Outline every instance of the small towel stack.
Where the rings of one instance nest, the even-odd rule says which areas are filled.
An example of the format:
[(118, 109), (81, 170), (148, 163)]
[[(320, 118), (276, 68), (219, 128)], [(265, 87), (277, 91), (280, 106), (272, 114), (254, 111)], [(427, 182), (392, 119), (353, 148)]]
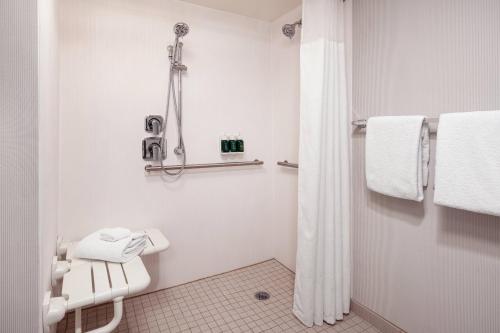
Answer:
[(144, 232), (133, 233), (129, 230), (124, 228), (105, 228), (91, 234), (80, 241), (76, 247), (74, 255), (78, 258), (100, 260), (121, 263), (128, 262), (136, 256), (140, 255), (146, 246), (147, 236)]

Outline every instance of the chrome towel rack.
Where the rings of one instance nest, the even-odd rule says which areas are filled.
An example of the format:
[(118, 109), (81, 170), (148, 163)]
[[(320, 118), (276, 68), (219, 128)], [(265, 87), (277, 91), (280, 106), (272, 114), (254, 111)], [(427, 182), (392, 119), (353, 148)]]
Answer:
[[(367, 127), (367, 119), (359, 119), (351, 122), (352, 126), (356, 127), (359, 129), (363, 129)], [(439, 122), (439, 118), (425, 118), (425, 121), (428, 123), (437, 123)], [(435, 133), (437, 130), (435, 128), (431, 127), (430, 128), (430, 133)]]
[(290, 168), (297, 168), (300, 166), (296, 163), (291, 163), (286, 160), (282, 161), (278, 161), (277, 164), (277, 165)]
[(352, 125), (358, 128), (363, 129), (361, 128), (366, 128), (367, 124), (367, 120), (365, 119), (358, 119), (360, 120), (355, 120), (351, 122)]
[[(252, 161), (232, 162), (211, 163), (199, 164), (189, 164), (185, 165), (184, 170), (192, 169), (196, 169), (217, 168), (234, 167), (251, 166), (257, 166), (265, 164), (263, 161), (256, 159)], [(148, 172), (162, 171), (162, 166), (145, 165), (145, 171)], [(163, 170), (178, 170), (182, 168), (182, 165), (167, 165), (163, 166)]]

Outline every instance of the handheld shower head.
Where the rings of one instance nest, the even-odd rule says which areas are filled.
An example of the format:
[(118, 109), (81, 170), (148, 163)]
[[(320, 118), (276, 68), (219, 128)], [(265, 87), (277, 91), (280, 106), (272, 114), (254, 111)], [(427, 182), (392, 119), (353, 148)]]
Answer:
[(181, 22), (174, 24), (174, 32), (178, 39), (179, 38), (183, 37), (188, 34), (189, 30), (189, 26), (185, 23)]

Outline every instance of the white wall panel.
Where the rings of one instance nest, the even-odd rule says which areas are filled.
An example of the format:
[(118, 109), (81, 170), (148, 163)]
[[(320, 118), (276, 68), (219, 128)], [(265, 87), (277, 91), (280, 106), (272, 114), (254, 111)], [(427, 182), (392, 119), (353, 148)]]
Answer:
[[(156, 227), (163, 231), (172, 244), (169, 250), (147, 261), (153, 280), (152, 289), (163, 288), (251, 264), (274, 257), (272, 238), (272, 171), (275, 167), (272, 158), (272, 118), (270, 106), (270, 47), (269, 23), (177, 1), (128, 1), (68, 0), (60, 3), (60, 169), (61, 175), (60, 228), (66, 239), (78, 239), (95, 230), (107, 226), (122, 226), (134, 229)], [(188, 172), (176, 183), (165, 181), (157, 175), (145, 176), (141, 151), (141, 140), (148, 135), (143, 128), (144, 117), (149, 114), (164, 114), (168, 73), (167, 45), (174, 41), (173, 25), (181, 20), (190, 26), (190, 32), (184, 39), (184, 63), (189, 67), (184, 79), (184, 136), (189, 164), (260, 158), (266, 162), (265, 166), (240, 170), (228, 169)], [(224, 133), (241, 133), (245, 140), (246, 154), (235, 158), (222, 158), (219, 153), (219, 136)], [(174, 119), (169, 118), (169, 164), (178, 162), (172, 151), (175, 139)]]
[[(498, 280), (500, 273), (500, 219), (437, 206), (433, 204), (433, 174), (423, 205), (367, 192), (364, 175), (364, 134), (355, 133), (353, 147), (354, 183), (355, 198), (353, 212), (353, 298), (411, 333), (488, 333), (500, 331), (500, 291)], [(354, 89), (354, 118), (365, 118), (378, 115), (400, 115), (423, 114), (433, 117), (446, 112), (500, 109), (500, 2), (496, 0), (426, 0), (422, 1), (400, 0), (360, 1), (353, 1), (354, 53), (353, 79)], [(431, 171), (436, 155), (432, 154)]]
[(39, 82), (39, 109), (38, 113), (39, 127), (39, 207), (40, 271), (40, 293), (42, 301), (44, 292), (50, 290), (51, 266), (56, 247), (59, 193), (59, 101), (58, 44), (57, 21), (57, 0), (41, 0), (38, 4), (38, 48), (39, 60), (38, 64)]
[(299, 113), (299, 100), (300, 40), (301, 30), (297, 27), (295, 38), (291, 39), (284, 36), (281, 29), (283, 24), (296, 22), (301, 16), (301, 7), (293, 10), (274, 21), (271, 26), (271, 45), (272, 91), (273, 139), (273, 167), (274, 171), (273, 192), (274, 196), (273, 207), (273, 215), (275, 255), (277, 259), (289, 268), (295, 271), (295, 266), (297, 230), (297, 192), (298, 170), (281, 167), (274, 164), (278, 161), (287, 160), (292, 163), (298, 163)]
[(38, 155), (37, 40), (37, 1), (32, 0), (0, 1), (0, 199), (0, 332), (24, 333), (38, 331), (39, 309), (38, 218)]

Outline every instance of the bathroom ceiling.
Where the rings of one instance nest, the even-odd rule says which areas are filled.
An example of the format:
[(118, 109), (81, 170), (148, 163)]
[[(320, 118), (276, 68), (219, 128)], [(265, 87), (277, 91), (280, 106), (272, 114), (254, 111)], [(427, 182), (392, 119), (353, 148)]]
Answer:
[(272, 21), (277, 18), (300, 5), (302, 1), (300, 0), (224, 0), (180, 0), (187, 2), (211, 8), (234, 13), (267, 21)]

